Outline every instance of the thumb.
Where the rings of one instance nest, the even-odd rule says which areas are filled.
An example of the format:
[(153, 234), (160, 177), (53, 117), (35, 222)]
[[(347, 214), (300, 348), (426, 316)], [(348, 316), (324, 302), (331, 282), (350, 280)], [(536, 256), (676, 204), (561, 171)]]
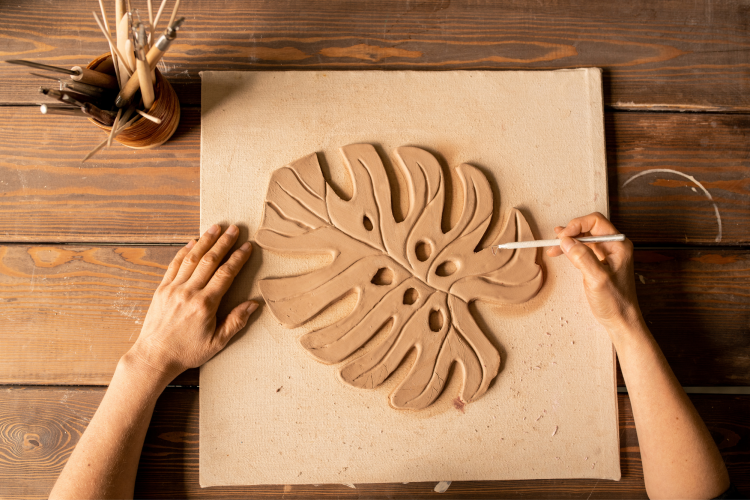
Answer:
[(254, 301), (249, 301), (235, 307), (225, 319), (221, 323), (217, 328), (216, 333), (216, 337), (223, 346), (238, 332), (246, 325), (251, 314), (258, 308), (259, 304)]
[(560, 239), (560, 247), (571, 262), (583, 275), (584, 279), (587, 281), (595, 282), (596, 280), (604, 270), (599, 260), (591, 249), (584, 244), (577, 241), (572, 238), (563, 235)]

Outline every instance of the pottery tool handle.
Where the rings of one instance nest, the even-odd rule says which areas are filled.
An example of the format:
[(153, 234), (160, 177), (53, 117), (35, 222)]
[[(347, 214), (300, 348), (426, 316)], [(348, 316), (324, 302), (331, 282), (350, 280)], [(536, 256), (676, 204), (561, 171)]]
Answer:
[(116, 114), (109, 111), (103, 110), (94, 105), (90, 103), (86, 103), (81, 107), (81, 111), (87, 116), (90, 116), (106, 126), (112, 126), (114, 122)]
[[(495, 246), (495, 248), (502, 249), (509, 249), (532, 248), (554, 246), (560, 246), (560, 239), (551, 239), (549, 240), (543, 240), (525, 241), (509, 243)], [(616, 235), (597, 236), (574, 238), (578, 241), (585, 243), (594, 243), (620, 241), (625, 241), (625, 234), (614, 234)]]
[[(150, 69), (153, 70), (161, 59), (176, 36), (178, 30), (185, 18), (183, 17), (174, 22), (157, 41), (152, 44), (146, 56), (146, 60)], [(119, 108), (127, 106), (140, 87), (140, 80), (136, 71), (131, 77), (115, 99), (115, 105)]]
[(110, 75), (78, 66), (76, 66), (71, 69), (77, 74), (69, 76), (74, 81), (80, 82), (99, 87), (110, 89), (118, 89), (119, 86), (116, 78)]

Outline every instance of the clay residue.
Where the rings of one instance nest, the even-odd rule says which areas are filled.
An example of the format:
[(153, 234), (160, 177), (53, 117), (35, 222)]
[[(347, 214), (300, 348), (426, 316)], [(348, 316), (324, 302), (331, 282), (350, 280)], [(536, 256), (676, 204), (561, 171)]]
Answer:
[(460, 397), (456, 397), (453, 401), (453, 404), (454, 408), (455, 408), (463, 413), (465, 413), (465, 408), (466, 404)]
[[(522, 304), (537, 295), (544, 277), (536, 261), (537, 249), (492, 251), (489, 247), (476, 251), (490, 224), (494, 208), (492, 191), (486, 176), (477, 168), (464, 163), (456, 168), (463, 206), (456, 222), (446, 231), (442, 227), (446, 198), (446, 180), (437, 159), (429, 152), (409, 146), (395, 149), (393, 162), (407, 186), (408, 210), (398, 220), (394, 217), (392, 186), (381, 159), (373, 145), (355, 144), (340, 149), (353, 186), (352, 196), (345, 201), (325, 182), (315, 153), (274, 172), (268, 188), (262, 224), (255, 239), (262, 248), (287, 255), (324, 255), (330, 257), (329, 265), (299, 276), (262, 279), (259, 286), (270, 311), (281, 324), (291, 328), (305, 324), (347, 294), (356, 294), (356, 304), (347, 316), (301, 337), (301, 345), (318, 360), (329, 365), (346, 361), (340, 370), (341, 380), (353, 386), (371, 389), (382, 385), (413, 351), (418, 353), (409, 371), (390, 394), (390, 403), (394, 408), (420, 410), (436, 402), (451, 376), (462, 377), (456, 400), (463, 405), (483, 396), (499, 370), (501, 357), (476, 322), (468, 305), (477, 300), (498, 304)], [(519, 210), (512, 210), (505, 227), (491, 245), (534, 239), (528, 224)], [(372, 349), (361, 350), (377, 333), (379, 342)]]

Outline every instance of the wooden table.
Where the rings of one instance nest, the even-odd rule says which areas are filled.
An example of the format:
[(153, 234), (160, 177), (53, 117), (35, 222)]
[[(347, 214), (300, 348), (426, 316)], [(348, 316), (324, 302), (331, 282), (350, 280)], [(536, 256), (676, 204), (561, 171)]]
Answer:
[[(187, 22), (162, 66), (181, 99), (183, 115), (179, 130), (167, 144), (154, 151), (133, 151), (118, 145), (82, 165), (79, 160), (102, 139), (102, 133), (82, 119), (42, 116), (37, 109), (39, 81), (19, 66), (0, 66), (0, 421), (0, 498), (45, 498), (102, 397), (117, 361), (136, 338), (156, 284), (179, 245), (199, 235), (200, 70), (373, 69), (549, 69), (594, 66), (603, 67), (611, 215), (616, 226), (636, 242), (637, 287), (644, 315), (683, 386), (750, 386), (750, 68), (750, 6), (742, 0), (590, 2), (487, 2), (438, 0), (261, 2), (193, 0), (182, 5)], [(627, 394), (620, 394), (622, 481), (578, 481), (454, 482), (442, 496), (432, 492), (436, 483), (300, 486), (200, 489), (198, 485), (198, 379), (196, 370), (181, 375), (159, 400), (141, 460), (136, 491), (139, 497), (303, 498), (316, 497), (564, 498), (645, 497), (638, 445)], [(91, 16), (97, 1), (50, 3), (28, 0), (0, 5), (0, 56), (67, 66), (78, 65), (105, 51), (105, 43)], [(694, 394), (690, 395), (720, 446), (734, 482), (747, 494), (750, 490), (750, 395)], [(631, 175), (653, 169), (671, 169), (683, 174), (652, 172), (625, 186)], [(710, 200), (693, 178), (711, 194)]]

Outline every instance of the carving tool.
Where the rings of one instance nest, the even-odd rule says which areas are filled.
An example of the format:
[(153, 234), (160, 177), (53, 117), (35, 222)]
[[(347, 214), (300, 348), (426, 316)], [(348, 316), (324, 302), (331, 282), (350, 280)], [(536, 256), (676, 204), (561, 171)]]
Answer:
[(176, 0), (168, 25), (172, 25), (177, 15), (181, 0)]
[(92, 103), (99, 104), (102, 98), (79, 93), (77, 92), (72, 92), (68, 90), (59, 90), (40, 87), (39, 92), (49, 97), (59, 100), (68, 104), (79, 106), (83, 104), (74, 104), (73, 100), (78, 103)]
[(77, 116), (81, 117), (85, 116), (80, 108), (73, 108), (67, 107), (63, 108), (59, 107), (50, 107), (45, 104), (41, 104), (40, 109), (41, 113), (45, 115), (60, 115)]
[(160, 18), (166, 4), (166, 0), (162, 0), (162, 1), (159, 8), (157, 13), (152, 23), (151, 24), (151, 32), (150, 34), (152, 43), (153, 45), (153, 40), (155, 31)]
[[(130, 29), (128, 17), (127, 15), (123, 15), (116, 28), (116, 48), (118, 52), (118, 59), (120, 66), (120, 74), (121, 76), (127, 73), (132, 74), (134, 70), (133, 66), (130, 66), (130, 61), (127, 49), (127, 44), (130, 34)], [(121, 88), (125, 81), (124, 77), (121, 82)]]
[(100, 87), (114, 89), (120, 88), (115, 77), (106, 74), (78, 66), (75, 66), (69, 70), (64, 68), (37, 63), (32, 61), (22, 60), (6, 60), (7, 63), (22, 65), (38, 69), (66, 74), (69, 75), (72, 80)]
[(68, 81), (54, 77), (31, 72), (31, 74), (38, 77), (55, 81), (59, 83), (60, 89), (87, 95), (93, 97), (99, 97), (105, 94), (109, 90), (79, 82)]
[(123, 79), (119, 72), (119, 65), (118, 58), (114, 49), (115, 49), (111, 40), (111, 33), (108, 22), (104, 5), (103, 0), (99, 0), (100, 9), (102, 15), (103, 25), (97, 21), (100, 27), (100, 28), (104, 28), (103, 31), (107, 39), (110, 50), (111, 62), (114, 68), (116, 78), (119, 84)]
[[(551, 239), (549, 240), (545, 240), (525, 241), (515, 242), (492, 246), (493, 249), (512, 249), (531, 248), (555, 246), (560, 246), (560, 239)], [(620, 241), (625, 241), (625, 234), (614, 234), (616, 235), (597, 236), (574, 238), (572, 238), (583, 243), (594, 243)]]
[(79, 108), (83, 106), (82, 102), (77, 99), (78, 95), (72, 95), (69, 93), (53, 89), (41, 88), (40, 86), (39, 92), (43, 94), (48, 97), (55, 99), (63, 103), (71, 105)]
[[(102, 32), (107, 39), (111, 49), (113, 49), (116, 55), (119, 62), (123, 62), (126, 66), (127, 62), (121, 54), (111, 36), (105, 28), (105, 27), (99, 19), (96, 13), (92, 11), (94, 17)], [(125, 74), (129, 78), (132, 73), (132, 68), (126, 67), (127, 70)], [(124, 74), (120, 74), (121, 78)], [(120, 88), (118, 84), (118, 89)]]
[(94, 105), (90, 103), (84, 103), (84, 105), (80, 108), (84, 115), (89, 116), (93, 118), (103, 124), (107, 126), (112, 126), (114, 122), (117, 114), (110, 111), (103, 110)]
[(136, 66), (144, 107), (148, 111), (154, 103), (154, 89), (151, 77), (151, 69), (147, 62), (146, 55), (145, 46), (147, 39), (146, 30), (143, 24), (140, 23), (132, 28), (135, 42)]
[[(166, 52), (174, 39), (176, 38), (177, 32), (186, 18), (182, 17), (176, 21), (166, 29), (164, 33), (151, 47), (146, 56), (149, 67), (153, 70)], [(126, 106), (131, 100), (140, 87), (138, 75), (132, 75), (125, 86), (120, 92), (115, 100), (115, 105), (120, 108)]]

